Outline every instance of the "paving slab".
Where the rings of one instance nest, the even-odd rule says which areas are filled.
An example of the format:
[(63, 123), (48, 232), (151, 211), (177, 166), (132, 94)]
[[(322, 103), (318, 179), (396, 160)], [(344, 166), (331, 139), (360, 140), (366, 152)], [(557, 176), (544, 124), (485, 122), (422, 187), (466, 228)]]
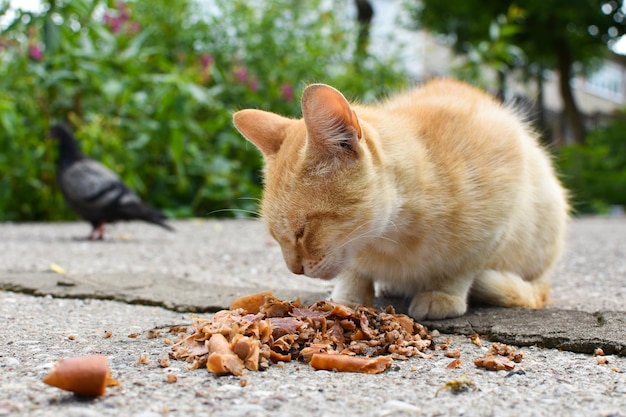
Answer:
[[(180, 312), (192, 312), (196, 313), (213, 312), (228, 308), (233, 299), (241, 296), (258, 292), (258, 288), (209, 284), (201, 284), (166, 274), (135, 274), (131, 276), (122, 273), (69, 275), (50, 272), (24, 272), (20, 273), (0, 273), (0, 289), (10, 291), (41, 296), (51, 295), (62, 298), (99, 299), (119, 301), (134, 304), (157, 306)], [(282, 299), (294, 300), (299, 297), (303, 303), (312, 303), (326, 297), (327, 293), (302, 290), (266, 288), (273, 291), (274, 295)]]
[[(452, 319), (421, 322), (431, 328), (444, 333), (472, 335), (479, 334), (491, 340), (521, 346), (537, 346), (560, 349), (580, 353), (593, 353), (598, 347), (608, 354), (626, 355), (626, 312), (610, 311), (590, 313), (582, 311), (550, 308), (541, 310), (515, 308), (475, 307), (462, 317)], [(68, 275), (49, 272), (32, 272), (28, 273), (0, 273), (0, 289), (41, 296), (50, 295), (62, 298), (73, 298), (115, 300), (128, 303), (163, 307), (174, 311), (199, 313), (214, 312), (227, 308), (236, 297), (257, 292), (256, 288), (206, 284), (202, 285), (172, 276), (161, 274), (149, 275), (136, 273), (130, 280), (127, 274)], [(299, 297), (303, 304), (311, 304), (328, 296), (326, 292), (273, 288), (266, 288), (282, 299), (293, 300)], [(402, 299), (376, 298), (375, 305), (381, 308), (391, 304), (400, 312), (406, 312), (408, 308), (407, 301)]]
[(472, 335), (476, 334), (483, 335), (490, 340), (518, 346), (538, 346), (581, 353), (594, 353), (595, 349), (600, 348), (607, 354), (626, 355), (626, 312), (610, 311), (591, 313), (574, 310), (550, 309), (536, 310), (515, 308), (509, 309), (484, 307), (474, 309), (462, 317), (444, 320), (422, 322), (430, 328), (435, 328), (444, 333)]

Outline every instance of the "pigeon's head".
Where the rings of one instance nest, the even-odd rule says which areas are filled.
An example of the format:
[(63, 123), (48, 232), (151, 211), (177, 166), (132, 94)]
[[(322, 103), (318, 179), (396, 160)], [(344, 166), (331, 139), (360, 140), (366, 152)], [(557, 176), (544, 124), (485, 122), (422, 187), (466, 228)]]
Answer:
[(70, 128), (65, 124), (61, 123), (57, 123), (52, 125), (50, 129), (48, 137), (60, 140), (63, 139), (73, 139), (73, 134)]

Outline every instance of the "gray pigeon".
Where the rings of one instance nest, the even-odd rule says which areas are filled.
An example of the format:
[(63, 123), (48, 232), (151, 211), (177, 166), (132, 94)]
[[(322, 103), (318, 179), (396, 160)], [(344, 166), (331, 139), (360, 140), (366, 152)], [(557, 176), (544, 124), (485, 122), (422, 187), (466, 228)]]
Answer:
[(85, 156), (81, 151), (70, 128), (63, 124), (59, 123), (52, 126), (50, 132), (50, 137), (57, 139), (59, 143), (59, 155), (57, 171), (57, 181), (66, 202), (79, 216), (91, 223), (93, 229), (86, 239), (93, 240), (102, 240), (104, 236), (104, 224), (122, 220), (142, 220), (162, 227), (171, 231), (175, 230), (164, 222), (168, 218), (158, 210), (143, 203), (139, 197), (121, 181), (120, 177), (100, 163)]

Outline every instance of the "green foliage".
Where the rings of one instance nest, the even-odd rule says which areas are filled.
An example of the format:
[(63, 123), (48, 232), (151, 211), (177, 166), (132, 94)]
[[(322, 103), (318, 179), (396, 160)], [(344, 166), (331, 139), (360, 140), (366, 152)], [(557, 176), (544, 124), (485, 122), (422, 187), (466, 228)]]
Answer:
[(577, 213), (606, 213), (611, 205), (621, 205), (626, 207), (626, 142), (623, 137), (626, 130), (626, 119), (620, 119), (589, 133), (586, 144), (582, 145), (578, 144), (565, 146), (559, 149), (558, 162), (564, 184), (571, 192), (572, 203)]
[[(494, 38), (494, 25), (506, 20), (505, 31), (512, 30), (499, 36), (523, 51), (527, 59), (527, 64), (534, 63), (546, 68), (556, 68), (559, 53), (569, 53), (573, 62), (578, 62), (586, 66), (599, 56), (605, 55), (606, 46), (626, 33), (626, 17), (618, 2), (603, 0), (451, 0), (444, 2), (437, 0), (406, 0), (406, 4), (418, 26), (448, 35), (455, 50), (465, 54), (476, 48), (482, 42)], [(518, 58), (514, 54), (504, 61), (513, 64)]]
[(124, 3), (107, 0), (49, 0), (41, 14), (18, 11), (17, 18), (0, 33), (0, 170), (0, 220), (51, 220), (72, 218), (56, 187), (54, 171), (56, 149), (54, 142), (43, 140), (51, 123), (65, 119), (74, 129), (84, 152), (112, 168), (146, 200), (176, 216), (205, 216), (215, 213), (235, 215), (255, 210), (260, 191), (260, 153), (240, 136), (232, 126), (231, 113), (239, 108), (256, 107), (296, 117), (299, 113), (298, 97), (307, 82), (327, 82), (355, 97), (377, 97), (384, 90), (402, 86), (403, 78), (392, 66), (370, 57), (357, 61), (354, 55), (358, 27), (348, 17), (346, 8), (317, 0), (303, 3), (295, 0), (259, 1), (229, 0), (198, 2), (191, 0), (137, 0)]
[[(575, 141), (582, 144), (585, 139), (585, 126), (572, 91), (570, 80), (578, 69), (586, 72), (594, 68), (595, 61), (605, 56), (610, 45), (626, 33), (626, 15), (619, 2), (607, 0), (406, 0), (407, 6), (417, 25), (447, 36), (453, 48), (458, 52), (476, 56), (499, 72), (500, 90), (504, 90), (506, 74), (503, 68), (519, 68), (541, 81), (544, 68), (558, 72), (559, 88), (564, 108), (565, 119)], [(501, 32), (494, 38), (492, 28), (514, 28), (509, 34)], [(510, 47), (515, 47), (517, 51), (523, 51), (523, 56), (512, 52)]]
[[(484, 88), (489, 88), (489, 82), (485, 77), (485, 65), (500, 74), (505, 74), (512, 69), (521, 67), (526, 64), (526, 56), (523, 50), (515, 45), (514, 37), (523, 30), (518, 21), (525, 11), (511, 5), (505, 14), (500, 14), (488, 23), (488, 32), (471, 42), (464, 43), (461, 52), (465, 54), (467, 58), (461, 66), (454, 70), (458, 78), (465, 79)], [(505, 90), (506, 85), (499, 85), (500, 90)], [(505, 91), (501, 91), (502, 96)]]

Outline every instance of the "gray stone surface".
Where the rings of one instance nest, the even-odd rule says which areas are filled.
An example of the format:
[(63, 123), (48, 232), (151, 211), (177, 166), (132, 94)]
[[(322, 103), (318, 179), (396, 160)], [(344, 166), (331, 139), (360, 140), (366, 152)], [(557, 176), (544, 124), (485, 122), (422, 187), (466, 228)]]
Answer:
[[(258, 288), (225, 285), (207, 284), (203, 285), (171, 275), (161, 274), (134, 274), (130, 278), (128, 274), (118, 273), (84, 275), (80, 274), (72, 275), (58, 274), (51, 272), (0, 273), (0, 289), (40, 296), (50, 295), (61, 298), (84, 298), (112, 300), (133, 304), (157, 306), (180, 312), (215, 312), (229, 307), (232, 300), (239, 296), (259, 292)], [(327, 294), (322, 292), (267, 287), (279, 298), (292, 300), (298, 298), (304, 303), (311, 303), (324, 298)]]
[(423, 323), (433, 329), (437, 329), (443, 333), (465, 334), (469, 335), (476, 334), (483, 335), (494, 341), (520, 346), (538, 346), (582, 353), (593, 353), (596, 348), (600, 348), (607, 354), (626, 355), (626, 312), (607, 311), (592, 313), (574, 310), (548, 309), (539, 310), (490, 308), (475, 308), (463, 317)]
[[(568, 251), (555, 273), (552, 305), (542, 311), (477, 307), (461, 318), (426, 323), (442, 333), (435, 344), (445, 343), (461, 352), (462, 369), (446, 369), (451, 359), (439, 348), (433, 358), (395, 362), (391, 370), (376, 376), (315, 371), (302, 363), (290, 363), (238, 378), (213, 376), (202, 370), (188, 371), (184, 363), (173, 361), (168, 369), (157, 366), (157, 359), (167, 356), (170, 348), (165, 339), (171, 337), (165, 330), (171, 325), (192, 323), (192, 312), (210, 317), (210, 312), (229, 305), (235, 296), (270, 289), (286, 299), (300, 295), (306, 303), (325, 295), (333, 284), (290, 274), (283, 265), (279, 249), (258, 221), (174, 221), (177, 233), (171, 234), (140, 223), (122, 224), (112, 227), (105, 242), (82, 242), (71, 238), (88, 233), (89, 226), (83, 223), (0, 225), (0, 350), (0, 415), (68, 416), (181, 416), (200, 415), (233, 416), (349, 415), (368, 416), (420, 415), (511, 416), (626, 416), (626, 360), (625, 355), (626, 243), (626, 218), (581, 218), (572, 222)], [(109, 389), (104, 397), (89, 402), (43, 384), (41, 379), (58, 359), (90, 353), (102, 353), (108, 356), (114, 375), (123, 385)], [(474, 367), (473, 360), (486, 352), (492, 340), (517, 345), (525, 357), (513, 373), (487, 371)], [(465, 376), (473, 380), (474, 388), (458, 394), (442, 388), (448, 381)], [(609, 362), (600, 366), (590, 351), (602, 346)], [(482, 334), (483, 347), (473, 345), (465, 335)], [(378, 300), (378, 304), (394, 303), (401, 311), (405, 305), (401, 300)], [(52, 262), (66, 269), (64, 275), (50, 271)], [(165, 382), (167, 371), (179, 376), (175, 384)], [(164, 329), (158, 338), (148, 338), (149, 330)], [(139, 364), (140, 353), (148, 356), (149, 364)]]

